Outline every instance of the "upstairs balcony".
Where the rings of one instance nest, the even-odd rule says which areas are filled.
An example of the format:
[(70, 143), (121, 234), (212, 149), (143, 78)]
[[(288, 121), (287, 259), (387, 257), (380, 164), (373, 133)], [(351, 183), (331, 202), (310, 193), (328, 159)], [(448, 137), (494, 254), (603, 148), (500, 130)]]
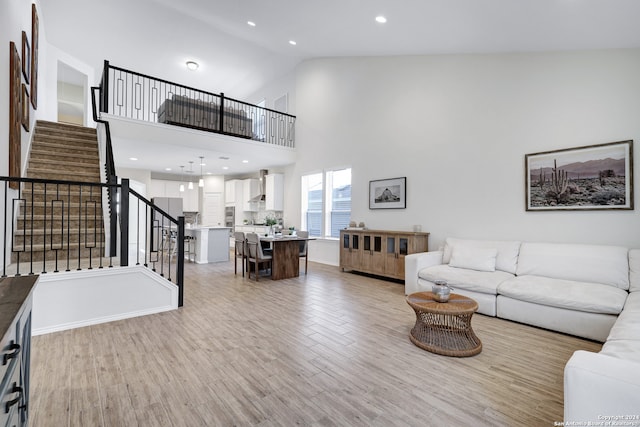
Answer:
[(223, 158), (234, 154), (245, 155), (249, 153), (255, 158), (265, 162), (258, 167), (281, 166), (295, 162), (295, 116), (227, 97), (224, 93), (216, 94), (114, 66), (105, 61), (97, 100), (100, 118), (109, 122), (112, 135), (114, 157), (117, 165), (125, 165), (133, 148), (155, 153), (158, 163), (185, 149), (200, 150), (208, 158)]

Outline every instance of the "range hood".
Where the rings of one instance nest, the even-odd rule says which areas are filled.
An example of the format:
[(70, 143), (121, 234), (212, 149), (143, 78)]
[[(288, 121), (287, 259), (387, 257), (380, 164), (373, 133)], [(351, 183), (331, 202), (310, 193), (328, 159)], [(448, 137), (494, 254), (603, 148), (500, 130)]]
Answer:
[(249, 202), (258, 202), (265, 201), (266, 187), (266, 177), (268, 173), (268, 170), (263, 169), (259, 171), (260, 189), (260, 194), (250, 199)]

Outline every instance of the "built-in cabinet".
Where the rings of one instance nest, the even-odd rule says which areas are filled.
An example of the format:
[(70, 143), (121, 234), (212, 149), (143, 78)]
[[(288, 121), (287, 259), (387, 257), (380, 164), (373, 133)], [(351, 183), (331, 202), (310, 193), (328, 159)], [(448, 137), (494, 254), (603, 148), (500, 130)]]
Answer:
[(267, 174), (266, 179), (265, 209), (269, 211), (284, 211), (284, 174)]
[(404, 263), (405, 256), (409, 254), (428, 251), (428, 239), (429, 233), (424, 233), (381, 230), (340, 230), (340, 266), (342, 270), (350, 270), (368, 273), (398, 279), (404, 279), (405, 268)]
[(36, 284), (39, 276), (28, 276), (0, 278), (0, 307), (2, 307), (2, 314), (0, 318), (0, 325), (2, 336), (0, 343), (0, 396), (1, 400), (0, 421), (0, 426), (28, 426), (29, 404), (30, 354), (31, 332), (32, 290)]
[[(150, 183), (149, 194), (149, 198), (160, 197), (175, 197), (183, 199), (183, 212), (199, 212), (199, 196), (200, 190), (195, 181), (194, 188), (190, 190), (187, 187), (188, 183), (179, 181), (163, 180), (151, 179)], [(185, 187), (185, 191), (180, 193), (179, 189), (179, 188), (182, 183)]]
[(237, 206), (237, 202), (240, 202), (243, 191), (243, 181), (235, 179), (225, 181), (225, 206), (231, 206), (236, 207), (237, 210), (241, 210), (241, 206)]
[(261, 187), (259, 179), (244, 179), (243, 182), (243, 190), (241, 203), (243, 212), (259, 212), (259, 202), (254, 200), (253, 199), (261, 194)]

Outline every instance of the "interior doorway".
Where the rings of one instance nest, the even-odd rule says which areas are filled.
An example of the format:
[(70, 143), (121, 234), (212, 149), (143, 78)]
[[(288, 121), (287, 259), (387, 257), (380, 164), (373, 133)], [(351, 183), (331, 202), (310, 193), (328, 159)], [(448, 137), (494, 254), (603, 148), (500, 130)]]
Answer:
[(58, 122), (62, 123), (86, 126), (87, 120), (86, 107), (88, 76), (65, 63), (58, 61), (57, 72), (57, 100)]

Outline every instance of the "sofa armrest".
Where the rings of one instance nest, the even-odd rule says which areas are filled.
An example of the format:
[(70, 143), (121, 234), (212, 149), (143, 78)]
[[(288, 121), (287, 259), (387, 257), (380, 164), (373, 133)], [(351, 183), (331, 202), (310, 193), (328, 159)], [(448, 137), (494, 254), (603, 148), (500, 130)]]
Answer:
[(418, 284), (418, 272), (422, 269), (431, 266), (442, 264), (443, 255), (443, 251), (433, 251), (431, 252), (425, 252), (410, 254), (405, 257), (405, 295), (420, 291)]
[[(609, 417), (621, 416), (640, 417), (640, 363), (603, 354), (579, 350), (574, 353), (565, 366), (564, 375), (564, 419), (565, 423), (569, 421), (585, 423), (589, 421), (596, 422), (603, 422)], [(640, 424), (639, 418), (625, 420)]]

